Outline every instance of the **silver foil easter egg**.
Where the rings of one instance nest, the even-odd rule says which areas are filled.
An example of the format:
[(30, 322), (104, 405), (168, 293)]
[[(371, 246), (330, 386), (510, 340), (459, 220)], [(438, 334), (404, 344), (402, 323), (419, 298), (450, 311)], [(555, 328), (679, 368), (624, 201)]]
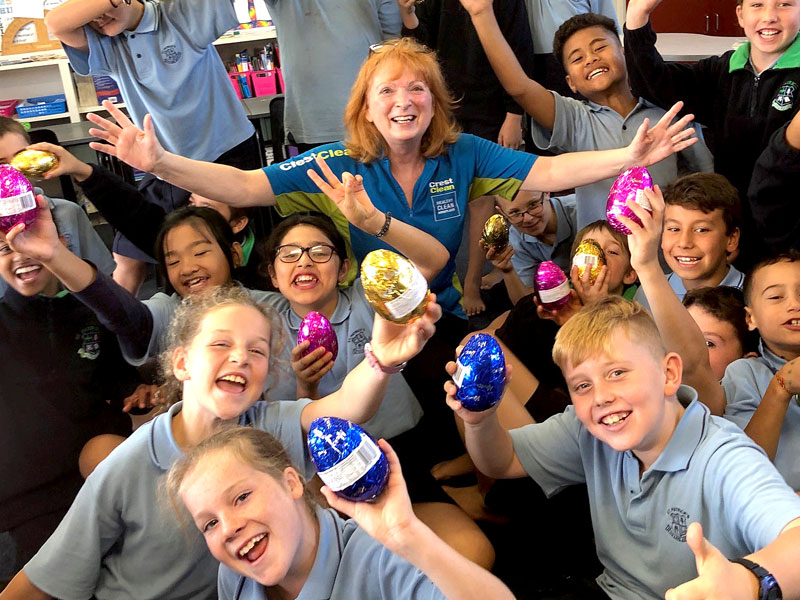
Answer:
[(338, 342), (336, 334), (329, 320), (319, 312), (311, 311), (306, 316), (301, 323), (298, 334), (297, 341), (298, 345), (307, 340), (311, 343), (303, 356), (307, 355), (319, 347), (323, 347), (333, 355), (332, 360), (335, 360), (338, 354)]
[(616, 180), (610, 190), (606, 208), (607, 219), (612, 228), (625, 235), (630, 235), (631, 231), (617, 218), (620, 214), (641, 225), (641, 221), (626, 204), (629, 199), (652, 212), (652, 208), (643, 193), (644, 189), (653, 187), (652, 177), (645, 167), (632, 167), (621, 174)]
[(307, 439), (309, 455), (317, 469), (321, 480), (336, 494), (353, 501), (367, 501), (376, 498), (383, 490), (388, 480), (389, 472), (388, 461), (382, 451), (369, 434), (359, 426), (347, 420), (334, 417), (322, 417), (314, 420), (311, 424)]
[(499, 402), (504, 390), (506, 379), (506, 366), (503, 352), (498, 343), (491, 335), (480, 333), (471, 337), (458, 356), (456, 370), (453, 380), (458, 389), (456, 396), (464, 408), (473, 411), (483, 411), (493, 406)]

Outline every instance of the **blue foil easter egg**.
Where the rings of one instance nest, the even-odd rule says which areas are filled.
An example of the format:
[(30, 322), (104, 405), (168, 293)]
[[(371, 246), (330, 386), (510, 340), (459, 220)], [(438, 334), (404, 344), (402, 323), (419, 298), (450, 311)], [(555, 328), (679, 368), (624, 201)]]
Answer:
[(319, 312), (311, 311), (306, 316), (301, 323), (298, 334), (297, 341), (298, 345), (307, 339), (311, 343), (303, 356), (307, 355), (317, 348), (321, 346), (333, 354), (332, 359), (334, 362), (338, 354), (338, 342), (336, 334), (331, 324), (327, 318)]
[(461, 403), (463, 407), (471, 411), (483, 411), (493, 406), (499, 402), (504, 390), (506, 378), (506, 366), (503, 352), (496, 340), (491, 335), (479, 333), (471, 337), (460, 353), (457, 362), (457, 370), (452, 378), (458, 389), (456, 396)]
[(367, 501), (376, 498), (383, 490), (388, 480), (389, 466), (386, 457), (372, 438), (359, 426), (347, 420), (334, 417), (322, 417), (314, 420), (311, 425), (307, 440), (310, 456), (318, 471), (320, 478), (331, 490), (341, 497), (354, 501)]

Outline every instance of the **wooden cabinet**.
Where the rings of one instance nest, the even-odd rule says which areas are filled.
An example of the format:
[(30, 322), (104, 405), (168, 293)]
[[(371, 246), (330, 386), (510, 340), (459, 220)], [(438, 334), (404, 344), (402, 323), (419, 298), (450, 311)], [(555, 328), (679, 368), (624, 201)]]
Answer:
[(709, 35), (734, 37), (743, 35), (743, 30), (739, 27), (736, 15), (737, 0), (664, 0), (653, 12), (651, 16), (651, 22), (656, 32), (661, 33), (693, 33)]

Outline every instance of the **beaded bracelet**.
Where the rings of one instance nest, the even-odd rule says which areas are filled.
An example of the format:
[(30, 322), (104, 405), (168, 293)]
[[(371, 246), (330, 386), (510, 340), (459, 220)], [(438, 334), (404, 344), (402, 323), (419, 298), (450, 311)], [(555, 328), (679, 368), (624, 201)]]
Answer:
[(386, 211), (385, 216), (385, 222), (381, 230), (374, 235), (379, 238), (385, 235), (388, 231), (391, 222), (392, 216), (391, 212)]

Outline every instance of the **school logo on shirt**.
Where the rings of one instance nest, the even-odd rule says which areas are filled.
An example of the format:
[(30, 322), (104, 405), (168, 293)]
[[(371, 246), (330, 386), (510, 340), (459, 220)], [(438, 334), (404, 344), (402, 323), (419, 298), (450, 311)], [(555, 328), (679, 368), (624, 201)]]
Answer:
[(772, 107), (777, 110), (781, 111), (785, 111), (793, 107), (794, 101), (798, 86), (794, 81), (788, 81), (781, 86), (772, 102)]
[(356, 330), (349, 336), (348, 341), (352, 346), (352, 354), (360, 355), (364, 353), (364, 347), (367, 342), (369, 342), (369, 338), (363, 328), (360, 328)]
[(676, 507), (672, 507), (666, 511), (669, 518), (667, 525), (665, 529), (676, 541), (682, 542), (686, 542), (686, 535), (690, 518), (688, 512)]
[(81, 330), (79, 334), (75, 337), (80, 341), (81, 345), (78, 350), (78, 355), (82, 358), (90, 360), (95, 360), (100, 355), (100, 329), (95, 326), (90, 326)]
[(163, 61), (167, 64), (174, 64), (178, 62), (181, 58), (182, 54), (175, 45), (169, 45), (162, 48), (161, 53)]
[(460, 217), (460, 210), (456, 198), (455, 186), (452, 177), (445, 180), (430, 182), (429, 186), (435, 221), (441, 221), (450, 219)]

